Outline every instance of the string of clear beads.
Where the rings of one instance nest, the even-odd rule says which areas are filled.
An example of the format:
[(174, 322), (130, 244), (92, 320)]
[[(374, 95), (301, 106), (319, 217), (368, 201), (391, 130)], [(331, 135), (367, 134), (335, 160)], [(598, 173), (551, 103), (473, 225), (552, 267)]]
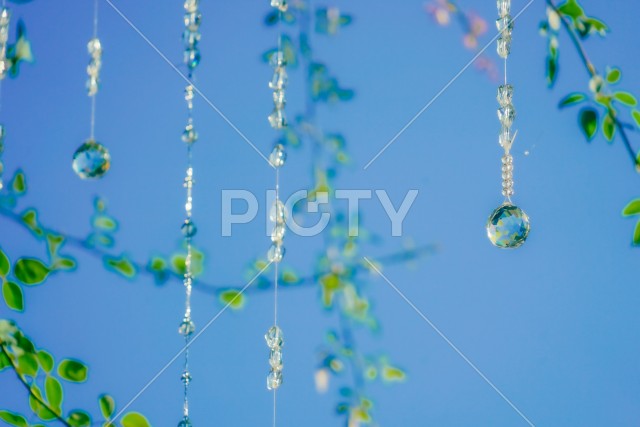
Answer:
[[(198, 134), (194, 126), (193, 113), (195, 90), (194, 85), (190, 83), (185, 87), (184, 96), (188, 111), (187, 123), (182, 135), (183, 142), (187, 144), (188, 164), (183, 185), (186, 190), (185, 219), (181, 227), (185, 242), (187, 253), (185, 259), (185, 272), (183, 280), (185, 291), (185, 311), (183, 319), (179, 327), (179, 333), (184, 336), (186, 345), (183, 371), (181, 377), (184, 388), (183, 417), (177, 427), (192, 427), (189, 415), (189, 403), (188, 392), (192, 377), (189, 368), (189, 347), (191, 338), (196, 328), (191, 316), (191, 299), (193, 283), (193, 255), (192, 240), (197, 232), (197, 228), (192, 218), (193, 201), (194, 173), (192, 165), (192, 146), (198, 139)], [(201, 57), (198, 45), (201, 35), (199, 30), (201, 25), (202, 15), (199, 9), (199, 0), (185, 0), (184, 5), (185, 12), (184, 19), (185, 29), (183, 35), (183, 39), (185, 47), (184, 56), (184, 62), (188, 69), (189, 78), (190, 82), (193, 77), (193, 73), (199, 64)]]
[(90, 55), (90, 61), (87, 67), (88, 80), (87, 81), (87, 92), (90, 97), (94, 97), (97, 93), (99, 89), (99, 82), (100, 72), (102, 65), (102, 45), (100, 41), (96, 36), (88, 42), (87, 48)]
[(9, 9), (4, 6), (0, 11), (0, 80), (4, 79), (6, 76), (10, 67), (9, 62), (7, 58), (7, 54), (9, 34), (9, 27), (10, 23), (11, 13)]

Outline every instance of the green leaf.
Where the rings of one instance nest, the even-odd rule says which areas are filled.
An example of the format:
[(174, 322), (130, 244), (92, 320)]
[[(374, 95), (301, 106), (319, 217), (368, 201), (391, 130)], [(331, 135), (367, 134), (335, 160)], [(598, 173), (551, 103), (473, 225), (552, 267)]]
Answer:
[(101, 213), (106, 211), (107, 204), (106, 200), (100, 197), (96, 197), (94, 200), (94, 207), (95, 211)]
[(137, 270), (132, 261), (128, 259), (125, 255), (124, 255), (119, 258), (116, 257), (106, 256), (103, 258), (105, 267), (110, 270), (115, 272), (129, 279), (133, 278), (137, 274)]
[(9, 274), (10, 270), (10, 261), (7, 255), (0, 249), (0, 276), (6, 277)]
[(58, 258), (54, 263), (52, 267), (53, 270), (61, 270), (70, 271), (75, 269), (77, 264), (76, 265), (76, 261), (72, 258)]
[(60, 377), (68, 381), (77, 383), (86, 381), (88, 373), (88, 367), (81, 362), (77, 360), (71, 359), (64, 359), (58, 366), (57, 372)]
[(18, 280), (27, 285), (36, 285), (41, 283), (46, 279), (50, 272), (50, 269), (40, 260), (33, 258), (28, 258), (24, 257), (17, 260), (14, 266), (14, 274)]
[(620, 102), (624, 104), (629, 106), (634, 107), (637, 105), (637, 100), (631, 93), (625, 92), (617, 92), (615, 93), (614, 94), (614, 98)]
[(294, 271), (290, 270), (286, 270), (282, 272), (281, 281), (286, 284), (294, 284), (299, 283), (300, 279), (296, 273)]
[(0, 419), (8, 423), (9, 425), (19, 427), (28, 427), (28, 423), (26, 419), (21, 415), (11, 412), (4, 410), (0, 410)]
[(146, 418), (142, 415), (135, 412), (131, 412), (124, 415), (121, 421), (122, 427), (150, 427), (150, 424)]
[(632, 112), (632, 116), (637, 126), (640, 128), (640, 111), (636, 110), (633, 110)]
[(34, 209), (28, 209), (21, 214), (21, 220), (25, 225), (36, 237), (41, 238), (44, 234), (44, 232), (40, 226), (37, 219), (37, 211)]
[(102, 414), (105, 419), (110, 419), (113, 415), (115, 411), (115, 400), (110, 395), (104, 394), (99, 397), (99, 404), (100, 410)]
[(626, 207), (623, 210), (622, 215), (627, 217), (629, 216), (640, 215), (640, 199), (635, 199), (628, 203)]
[(102, 230), (111, 231), (115, 231), (118, 225), (115, 219), (107, 215), (98, 215), (94, 217), (92, 222), (94, 227)]
[(77, 427), (86, 427), (91, 425), (91, 418), (89, 414), (83, 411), (79, 410), (74, 410), (69, 413), (67, 418), (67, 422), (72, 426)]
[(604, 37), (609, 30), (609, 27), (602, 21), (592, 17), (584, 19), (584, 23), (587, 25), (589, 33), (596, 33)]
[(32, 353), (24, 353), (17, 358), (17, 363), (20, 374), (35, 377), (37, 373), (39, 366), (37, 357)]
[(562, 4), (558, 7), (558, 11), (562, 14), (575, 19), (584, 16), (584, 11), (583, 9), (576, 0), (568, 0)]
[(27, 188), (26, 181), (24, 173), (20, 170), (18, 170), (13, 177), (11, 181), (10, 186), (14, 193), (18, 195), (21, 195), (25, 193)]
[(183, 255), (178, 254), (173, 256), (172, 255), (171, 262), (172, 270), (176, 273), (181, 275), (185, 274), (186, 270), (185, 261), (185, 256)]
[(63, 399), (63, 391), (62, 386), (59, 381), (55, 378), (51, 376), (47, 376), (45, 380), (45, 395), (50, 407), (59, 415), (61, 414), (61, 407)]
[(640, 220), (636, 225), (634, 232), (633, 240), (633, 244), (637, 246), (640, 245)]
[(245, 296), (237, 290), (233, 289), (229, 289), (223, 291), (219, 293), (219, 298), (220, 302), (224, 305), (229, 305), (230, 308), (235, 309), (240, 309), (245, 306), (246, 301)]
[(44, 350), (39, 350), (37, 353), (37, 357), (40, 365), (45, 372), (50, 373), (52, 370), (54, 366), (54, 360), (52, 355), (46, 351)]
[(606, 79), (608, 83), (613, 84), (617, 83), (621, 78), (621, 70), (618, 68), (613, 68), (608, 71), (608, 72), (606, 76)]
[(400, 382), (406, 380), (406, 373), (402, 370), (396, 367), (391, 366), (387, 365), (383, 367), (381, 372), (382, 378), (386, 382)]
[(18, 284), (9, 281), (5, 281), (2, 286), (2, 292), (5, 302), (9, 308), (16, 311), (20, 311), (20, 312), (24, 310), (24, 300), (23, 293), (21, 288)]
[[(45, 421), (48, 421), (56, 419), (56, 414), (50, 410), (39, 401), (31, 395), (29, 397), (29, 405), (34, 413), (41, 419)], [(40, 390), (37, 386), (33, 385), (31, 387), (31, 392), (36, 395), (39, 399), (43, 399)]]
[(54, 258), (58, 255), (59, 250), (64, 243), (66, 239), (62, 236), (51, 233), (47, 233), (46, 237), (47, 245), (47, 249), (50, 257)]
[(562, 108), (578, 104), (585, 101), (588, 98), (583, 93), (579, 93), (575, 92), (577, 93), (572, 93), (568, 95), (560, 101), (559, 106), (559, 108)]
[(594, 137), (597, 131), (598, 125), (598, 112), (591, 108), (585, 108), (580, 111), (579, 117), (579, 122), (582, 130), (586, 137), (588, 141), (591, 141)]
[(615, 124), (613, 119), (610, 114), (607, 114), (604, 119), (602, 127), (603, 133), (607, 141), (612, 141), (615, 133)]
[(547, 56), (547, 65), (546, 69), (547, 83), (549, 87), (552, 87), (556, 81), (557, 77), (558, 66), (557, 57), (555, 56)]

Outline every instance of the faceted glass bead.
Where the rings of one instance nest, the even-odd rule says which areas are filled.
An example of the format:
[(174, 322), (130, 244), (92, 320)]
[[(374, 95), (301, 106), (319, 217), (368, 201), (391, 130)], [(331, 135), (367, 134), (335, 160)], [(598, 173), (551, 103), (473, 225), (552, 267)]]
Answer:
[(497, 95), (497, 100), (500, 106), (505, 106), (512, 103), (513, 97), (513, 86), (510, 84), (503, 85), (499, 85)]
[(282, 246), (281, 242), (277, 242), (272, 245), (269, 250), (267, 254), (267, 257), (270, 262), (280, 263), (283, 258), (285, 254), (286, 250), (285, 250), (284, 246)]
[(272, 67), (275, 68), (283, 67), (286, 63), (284, 56), (284, 53), (281, 51), (277, 51), (271, 55), (269, 59), (269, 62)]
[(188, 68), (192, 70), (196, 68), (200, 64), (201, 57), (199, 49), (195, 48), (191, 48), (186, 50), (185, 49), (184, 57), (184, 61)]
[(192, 377), (189, 371), (184, 371), (181, 376), (181, 381), (186, 385), (190, 385), (188, 384), (192, 381)]
[(188, 13), (192, 13), (197, 11), (199, 4), (199, 0), (185, 0), (184, 5), (185, 11)]
[(498, 12), (500, 16), (504, 16), (510, 13), (511, 9), (511, 0), (497, 0), (497, 6)]
[(183, 36), (183, 40), (187, 48), (193, 48), (197, 45), (201, 38), (201, 33), (198, 31), (192, 31), (188, 29), (184, 31)]
[(188, 336), (192, 335), (195, 331), (195, 326), (194, 322), (190, 319), (189, 318), (185, 318), (181, 323), (178, 330), (179, 334), (184, 336)]
[(505, 203), (494, 211), (489, 218), (486, 227), (488, 237), (492, 244), (500, 248), (516, 248), (522, 245), (527, 238), (530, 230), (530, 224), (528, 216), (518, 207), (509, 203)]
[(502, 36), (498, 38), (497, 43), (497, 52), (499, 56), (503, 58), (507, 58), (509, 56), (511, 48), (511, 38), (509, 37)]
[(277, 67), (274, 72), (271, 82), (269, 84), (270, 89), (279, 90), (284, 89), (286, 85), (288, 80), (288, 76), (284, 67)]
[(101, 41), (97, 38), (92, 38), (88, 43), (87, 48), (90, 55), (95, 58), (101, 56), (102, 54), (102, 48)]
[(185, 87), (185, 99), (186, 101), (190, 101), (194, 99), (194, 87), (193, 85), (189, 85)]
[(512, 31), (514, 26), (513, 21), (511, 16), (507, 14), (501, 17), (496, 20), (496, 25), (499, 32), (503, 33), (503, 35), (510, 35)]
[(274, 227), (271, 234), (271, 239), (273, 243), (280, 243), (283, 241), (286, 231), (286, 227), (284, 223), (279, 223), (275, 225), (274, 226)]
[(288, 1), (286, 0), (271, 0), (271, 6), (277, 8), (282, 12), (286, 12), (288, 8)]
[(91, 62), (87, 67), (87, 73), (89, 76), (97, 79), (101, 66), (101, 61), (91, 61)]
[(282, 372), (273, 370), (268, 374), (267, 379), (267, 386), (268, 390), (275, 390), (279, 388), (282, 384), (283, 380)]
[(110, 156), (108, 150), (101, 144), (93, 140), (88, 140), (80, 146), (73, 155), (73, 160), (72, 165), (75, 172), (81, 179), (100, 178), (110, 169)]
[(2, 44), (6, 44), (9, 38), (9, 27), (7, 26), (1, 26), (0, 24), (0, 43)]
[(268, 117), (269, 122), (271, 126), (275, 129), (284, 129), (287, 125), (286, 117), (283, 109), (275, 107), (273, 111)]
[(276, 200), (273, 204), (269, 216), (270, 221), (281, 224), (284, 224), (286, 220), (286, 208), (283, 202), (279, 200)]
[(178, 427), (192, 427), (192, 424), (189, 418), (189, 417), (186, 416), (179, 422)]
[(99, 89), (99, 83), (97, 78), (95, 77), (90, 77), (87, 81), (86, 85), (87, 89), (87, 92), (89, 96), (95, 96), (97, 93)]
[(197, 228), (194, 223), (191, 219), (187, 219), (183, 224), (181, 227), (181, 230), (184, 236), (188, 238), (191, 238), (195, 236), (197, 232)]
[(503, 127), (511, 127), (516, 116), (516, 111), (512, 104), (509, 104), (505, 106), (498, 109), (498, 117)]
[(273, 371), (281, 371), (283, 367), (282, 359), (283, 360), (282, 354), (282, 350), (279, 348), (273, 348), (270, 353), (269, 362), (270, 365)]
[(280, 348), (284, 345), (283, 333), (281, 329), (277, 326), (272, 326), (265, 335), (265, 339), (268, 347), (272, 349), (276, 348)]
[(193, 125), (194, 124), (188, 124), (185, 128), (182, 137), (183, 142), (188, 143), (186, 144), (191, 144), (195, 143), (198, 139), (198, 134)]
[(273, 91), (273, 98), (274, 104), (277, 109), (283, 109), (286, 103), (285, 91), (281, 89), (280, 89)]
[(278, 168), (284, 165), (287, 157), (287, 155), (283, 145), (278, 143), (274, 148), (270, 155), (269, 160), (272, 166)]
[(198, 31), (199, 27), (200, 27), (202, 18), (202, 14), (199, 11), (195, 11), (190, 13), (186, 13), (184, 19), (185, 26), (188, 30), (193, 31)]
[(5, 59), (0, 59), (0, 80), (4, 79), (6, 76), (10, 66), (9, 61)]
[(7, 8), (3, 8), (0, 12), (0, 26), (8, 26), (10, 21), (11, 13), (9, 9)]
[(510, 150), (512, 145), (513, 139), (511, 135), (510, 128), (502, 126), (499, 136), (499, 143), (506, 151)]

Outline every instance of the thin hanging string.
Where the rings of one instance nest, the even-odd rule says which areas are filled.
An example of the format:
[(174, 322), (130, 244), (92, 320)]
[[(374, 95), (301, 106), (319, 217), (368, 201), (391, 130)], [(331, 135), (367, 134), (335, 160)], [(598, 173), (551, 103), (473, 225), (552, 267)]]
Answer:
[[(91, 96), (91, 108), (90, 131), (90, 139), (95, 141), (95, 134), (96, 112), (96, 101), (97, 93)], [(93, 38), (96, 39), (98, 34), (99, 4), (99, 0), (94, 0), (94, 5), (93, 28)]]

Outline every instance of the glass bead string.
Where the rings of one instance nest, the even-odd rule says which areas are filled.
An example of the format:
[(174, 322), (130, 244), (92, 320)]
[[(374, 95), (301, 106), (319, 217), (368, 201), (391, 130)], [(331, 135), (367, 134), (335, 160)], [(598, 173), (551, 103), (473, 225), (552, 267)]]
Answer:
[[(95, 141), (96, 106), (96, 98), (95, 93), (91, 98), (91, 108), (90, 131), (90, 139)], [(98, 38), (99, 0), (94, 0), (93, 32), (93, 40), (97, 40)], [(101, 58), (92, 57), (92, 64), (90, 64), (88, 70), (90, 70), (92, 65), (97, 65), (97, 73), (99, 73), (100, 64)], [(98, 80), (98, 74), (96, 74), (96, 84)], [(89, 76), (91, 80), (91, 74), (89, 71)], [(91, 82), (88, 83), (91, 85)], [(96, 89), (97, 92), (97, 86)]]
[[(280, 168), (284, 165), (286, 158), (286, 152), (281, 140), (277, 140), (270, 155), (269, 162), (275, 169), (275, 200), (270, 212), (270, 220), (274, 223), (271, 238), (272, 244), (267, 254), (268, 261), (274, 264), (274, 323), (265, 336), (266, 343), (270, 350), (269, 357), (270, 370), (267, 379), (267, 389), (273, 392), (273, 426), (276, 427), (277, 403), (277, 392), (283, 381), (282, 347), (284, 343), (283, 334), (278, 324), (278, 293), (279, 265), (285, 253), (283, 242), (286, 226), (286, 209), (280, 198)], [(287, 122), (284, 109), (286, 101), (285, 92), (287, 81), (286, 63), (282, 45), (283, 32), (279, 29), (278, 36), (277, 49), (270, 58), (270, 63), (274, 69), (274, 75), (268, 87), (273, 90), (274, 109), (268, 118), (271, 127), (280, 132), (287, 127)], [(271, 0), (271, 6), (277, 10), (279, 27), (281, 26), (283, 13), (287, 11), (288, 5), (287, 0)]]
[(185, 272), (183, 281), (185, 289), (185, 314), (178, 330), (185, 340), (185, 346), (183, 370), (181, 377), (184, 391), (183, 400), (183, 415), (177, 427), (192, 427), (189, 414), (189, 387), (192, 380), (189, 365), (189, 354), (191, 338), (196, 329), (192, 317), (191, 301), (193, 280), (193, 253), (192, 240), (196, 233), (197, 229), (192, 219), (194, 175), (192, 146), (198, 140), (198, 134), (195, 128), (193, 115), (194, 87), (192, 83), (194, 78), (194, 71), (200, 63), (200, 53), (198, 45), (200, 38), (200, 27), (202, 15), (199, 9), (199, 0), (184, 0), (185, 7), (183, 41), (185, 45), (184, 62), (188, 69), (188, 76), (189, 84), (185, 87), (184, 95), (187, 106), (187, 122), (182, 135), (182, 140), (187, 146), (187, 167), (183, 185), (186, 190), (185, 219), (181, 227), (187, 252), (185, 260)]
[[(11, 14), (10, 10), (6, 6), (6, 0), (2, 0), (2, 8), (0, 11), (0, 111), (2, 107), (2, 81), (6, 77), (8, 70), (7, 52), (8, 46), (9, 30)], [(0, 190), (2, 190), (4, 186), (3, 178), (4, 172), (3, 154), (4, 150), (4, 142), (6, 134), (6, 130), (4, 125), (0, 123)]]

